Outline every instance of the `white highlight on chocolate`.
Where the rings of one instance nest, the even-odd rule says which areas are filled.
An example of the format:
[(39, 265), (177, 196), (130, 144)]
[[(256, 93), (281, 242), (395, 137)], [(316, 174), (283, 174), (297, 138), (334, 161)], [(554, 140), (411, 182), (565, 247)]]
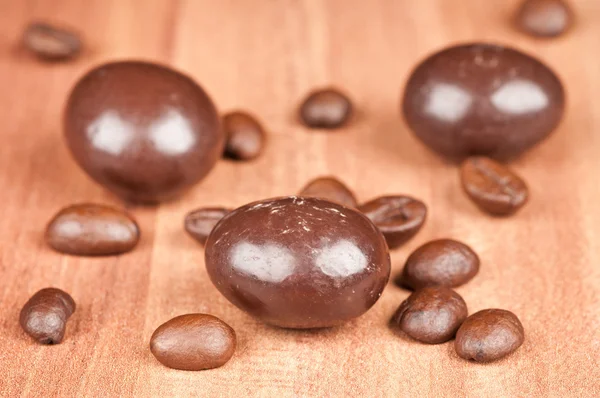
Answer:
[(457, 122), (465, 116), (472, 104), (472, 96), (465, 90), (455, 85), (444, 83), (437, 83), (427, 95), (427, 102), (425, 108), (426, 113), (440, 120), (448, 122)]
[(315, 259), (315, 264), (327, 275), (334, 277), (346, 277), (363, 271), (368, 265), (368, 260), (360, 248), (352, 242), (348, 240), (341, 240), (331, 246), (321, 249)]
[(253, 276), (262, 281), (275, 283), (283, 281), (294, 272), (295, 264), (295, 259), (293, 255), (287, 248), (273, 244), (257, 245), (247, 242), (241, 242), (234, 247), (231, 252), (231, 260), (233, 268), (239, 271)]

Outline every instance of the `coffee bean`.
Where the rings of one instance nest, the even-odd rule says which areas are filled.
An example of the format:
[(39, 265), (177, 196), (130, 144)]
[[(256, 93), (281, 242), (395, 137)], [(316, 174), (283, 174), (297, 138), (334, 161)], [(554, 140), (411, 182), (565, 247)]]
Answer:
[(455, 350), (460, 357), (478, 362), (490, 362), (504, 357), (513, 352), (523, 344), (524, 340), (524, 330), (522, 325), (517, 316), (511, 312), (500, 309), (486, 309), (473, 314), (466, 319), (457, 332), (455, 343)]
[(334, 88), (325, 88), (311, 92), (303, 102), (300, 108), (300, 117), (304, 124), (311, 128), (317, 128), (332, 129), (340, 127), (346, 123), (352, 114), (352, 104), (349, 98), (345, 94)]
[(421, 228), (426, 220), (427, 212), (427, 208), (424, 203), (416, 199), (407, 196), (398, 195), (394, 196), (384, 196), (372, 200), (359, 206), (358, 209), (366, 215), (380, 230), (383, 234), (390, 249), (399, 247), (415, 235)]
[(539, 37), (554, 37), (559, 36), (569, 29), (573, 21), (573, 14), (570, 8), (566, 2), (562, 0), (525, 0), (517, 12), (516, 19), (517, 26), (525, 32), (531, 35)]
[(61, 343), (64, 337), (67, 321), (75, 310), (76, 306), (75, 302), (69, 294), (57, 288), (45, 288), (34, 294), (25, 304), (20, 313), (20, 324), (24, 331), (33, 338), (40, 343), (49, 345)]
[(77, 204), (62, 209), (49, 223), (47, 227), (45, 237), (48, 244), (57, 251), (68, 254), (88, 256), (121, 254), (134, 248), (138, 242), (140, 233), (137, 223), (129, 216), (123, 212), (114, 208), (102, 205), (92, 204)]
[(174, 369), (195, 371), (216, 368), (224, 365), (233, 356), (236, 346), (236, 336), (234, 330), (219, 318), (205, 314), (188, 314), (176, 317), (159, 326), (153, 334), (150, 341), (150, 350), (159, 362), (168, 367)]
[(415, 250), (408, 258), (398, 283), (406, 288), (417, 289), (430, 286), (441, 286), (456, 287), (466, 283), (478, 273), (480, 261), (476, 253), (468, 246), (463, 243), (449, 239), (441, 239), (428, 242)]
[(530, 148), (548, 136), (558, 125), (562, 117), (565, 104), (565, 92), (557, 75), (545, 65), (531, 56), (511, 48), (481, 43), (475, 43), (447, 48), (429, 57), (413, 71), (406, 85), (403, 101), (403, 112), (407, 123), (416, 136), (433, 150), (451, 158), (462, 158), (473, 155), (482, 155), (497, 158), (508, 158), (516, 156)]
[(259, 122), (251, 115), (247, 113), (239, 111), (234, 111), (223, 116), (223, 127), (226, 138), (226, 142), (224, 155), (229, 158), (237, 160), (251, 160), (259, 156), (262, 151), (265, 144), (265, 134), (263, 129)]
[(220, 208), (201, 208), (188, 213), (185, 218), (184, 225), (186, 231), (195, 239), (202, 244), (205, 244), (208, 237), (216, 224), (231, 211), (230, 209)]
[(392, 318), (392, 326), (401, 330), (414, 339), (429, 344), (436, 344), (445, 342), (453, 338), (456, 332), (468, 315), (467, 305), (460, 295), (449, 288), (441, 286), (420, 289), (412, 293), (400, 306)]
[(334, 177), (320, 177), (311, 181), (300, 191), (299, 196), (310, 197), (316, 197), (338, 203), (348, 207), (357, 207), (357, 201), (353, 192), (343, 183)]
[(205, 260), (207, 272), (215, 287), (234, 305), (266, 323), (280, 327), (304, 329), (336, 326), (362, 315), (372, 307), (380, 297), (389, 279), (390, 261), (388, 249), (381, 233), (362, 213), (339, 204), (316, 198), (292, 196), (268, 199), (248, 204), (231, 212), (218, 223), (206, 241)]
[(187, 190), (204, 178), (222, 156), (225, 140), (217, 110), (208, 94), (192, 79), (168, 67), (146, 62), (132, 61), (121, 61), (104, 64), (92, 69), (77, 82), (68, 99), (64, 116), (64, 134), (71, 153), (81, 168), (94, 180), (114, 193), (128, 201), (152, 204), (174, 198)]
[(504, 216), (512, 215), (524, 205), (528, 199), (528, 189), (524, 181), (517, 175), (505, 166), (488, 158), (482, 157), (473, 157), (468, 159), (462, 164), (460, 173), (462, 185), (464, 190), (470, 198), (480, 209), (493, 215)]
[(23, 42), (25, 47), (43, 59), (50, 60), (62, 60), (75, 57), (80, 51), (82, 45), (81, 40), (77, 34), (68, 30), (45, 23), (32, 23), (26, 29), (23, 36)]

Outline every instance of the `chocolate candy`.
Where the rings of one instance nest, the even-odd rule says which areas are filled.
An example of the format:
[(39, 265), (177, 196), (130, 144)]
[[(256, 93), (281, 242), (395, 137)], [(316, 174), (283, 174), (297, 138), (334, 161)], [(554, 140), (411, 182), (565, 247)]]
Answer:
[(120, 254), (133, 249), (138, 242), (140, 234), (137, 223), (125, 213), (117, 209), (103, 205), (89, 204), (79, 204), (67, 207), (58, 212), (47, 226), (45, 237), (48, 245), (60, 252), (75, 255), (91, 256)]
[(409, 78), (404, 92), (403, 111), (407, 123), (416, 136), (432, 149), (444, 155), (454, 158), (460, 158), (471, 155), (484, 155), (499, 158), (506, 158), (518, 155), (547, 137), (559, 125), (565, 105), (565, 94), (560, 80), (546, 65), (526, 54), (510, 48), (480, 43), (451, 47), (434, 54), (418, 65)]
[(301, 197), (282, 197), (251, 203), (235, 210), (223, 218), (211, 233), (206, 244), (205, 255), (207, 271), (213, 283), (224, 296), (241, 309), (269, 324), (290, 328), (314, 328), (334, 326), (362, 315), (378, 300), (389, 278), (390, 260), (386, 244), (380, 232), (364, 215), (350, 208), (317, 198)]
[(65, 137), (76, 162), (95, 180), (124, 199), (139, 202), (153, 203), (174, 197), (202, 179), (212, 168), (223, 152), (224, 140), (219, 118), (214, 105), (204, 90), (188, 77), (169, 68), (149, 63), (126, 61), (106, 64), (95, 68), (86, 74), (75, 86), (68, 100), (64, 120)]
[(342, 182), (336, 178), (331, 176), (326, 176), (324, 177), (320, 177), (310, 181), (299, 193), (300, 196), (315, 197), (331, 201), (350, 207), (357, 207), (357, 201), (353, 192)]
[(19, 322), (24, 331), (39, 343), (50, 345), (62, 343), (66, 328), (66, 324), (69, 318), (75, 311), (76, 305), (73, 299), (68, 293), (56, 288), (45, 288), (34, 294), (27, 302), (21, 310)]
[(370, 201), (359, 206), (358, 209), (366, 215), (380, 230), (383, 234), (390, 249), (398, 248), (414, 236), (421, 228), (426, 220), (427, 212), (427, 208), (424, 203), (418, 200), (407, 196), (399, 195), (390, 195), (377, 198)]
[(219, 318), (206, 314), (189, 314), (176, 317), (159, 326), (151, 337), (150, 346), (151, 351), (158, 361), (169, 368), (195, 371), (216, 368), (224, 365), (233, 356), (236, 346), (236, 336), (234, 330)]

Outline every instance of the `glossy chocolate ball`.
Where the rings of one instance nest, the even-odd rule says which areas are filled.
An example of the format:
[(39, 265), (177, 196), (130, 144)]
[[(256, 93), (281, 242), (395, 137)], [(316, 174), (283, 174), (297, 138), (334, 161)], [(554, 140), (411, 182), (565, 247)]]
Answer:
[(289, 328), (317, 328), (334, 326), (361, 315), (375, 304), (389, 279), (390, 259), (384, 237), (370, 220), (356, 210), (321, 199), (305, 197), (282, 197), (248, 204), (230, 213), (215, 226), (206, 243), (206, 266), (212, 282), (223, 295), (239, 308), (269, 324)]
[(468, 44), (445, 49), (427, 58), (412, 72), (405, 89), (403, 103), (403, 112), (407, 123), (416, 136), (432, 149), (450, 158), (460, 158), (472, 155), (483, 155), (499, 158), (509, 158), (520, 154), (545, 138), (556, 128), (561, 119), (565, 105), (565, 94), (560, 80), (546, 65), (528, 55), (510, 48), (486, 44)]
[(64, 117), (64, 127), (67, 143), (77, 163), (96, 181), (128, 201), (153, 203), (172, 198), (199, 181), (211, 170), (223, 152), (224, 138), (215, 106), (205, 91), (187, 76), (166, 67), (144, 62), (115, 62), (96, 67), (85, 75), (75, 86), (68, 100)]

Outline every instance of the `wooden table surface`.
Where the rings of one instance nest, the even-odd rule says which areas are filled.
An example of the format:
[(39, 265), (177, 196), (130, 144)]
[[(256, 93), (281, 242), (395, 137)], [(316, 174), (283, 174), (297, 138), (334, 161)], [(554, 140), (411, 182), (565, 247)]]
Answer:
[[(278, 397), (463, 397), (591, 397), (600, 395), (600, 103), (600, 1), (574, 1), (579, 23), (566, 37), (540, 42), (514, 31), (508, 21), (517, 1), (507, 0), (279, 0), (40, 0), (36, 1), (0, 0), (0, 325), (0, 397), (169, 396)], [(370, 313), (338, 329), (314, 332), (281, 330), (260, 324), (231, 305), (213, 288), (204, 268), (203, 249), (185, 234), (181, 223), (187, 211), (205, 205), (236, 206), (267, 197), (296, 193), (309, 178), (332, 173), (352, 186), (362, 200), (384, 193), (407, 193), (425, 200), (431, 212), (425, 228), (407, 245), (392, 253), (393, 275), (398, 274), (409, 251), (431, 238), (450, 237), (468, 242), (479, 253), (483, 266), (474, 280), (458, 289), (472, 312), (494, 306), (516, 312), (526, 329), (526, 342), (514, 355), (486, 366), (458, 359), (452, 344), (422, 345), (393, 335), (385, 324), (408, 292), (390, 284)], [(43, 233), (47, 220), (61, 207), (78, 201), (124, 205), (90, 180), (71, 159), (62, 140), (61, 114), (69, 89), (86, 70), (102, 61), (127, 58), (154, 60), (169, 64), (199, 80), (222, 110), (241, 107), (258, 114), (270, 132), (266, 153), (254, 163), (220, 162), (209, 176), (180, 200), (153, 208), (131, 208), (142, 229), (142, 240), (135, 251), (118, 257), (84, 258), (56, 254), (44, 244)], [(568, 108), (564, 121), (552, 137), (511, 164), (530, 184), (531, 202), (516, 217), (495, 220), (480, 213), (461, 191), (456, 168), (429, 152), (409, 132), (399, 113), (400, 92), (412, 67), (425, 56), (447, 44), (475, 40), (506, 43), (537, 55), (555, 69), (568, 89)], [(220, 369), (186, 373), (162, 367), (151, 354), (147, 345), (154, 328), (174, 316), (193, 312), (211, 313), (227, 321), (237, 332), (240, 344), (232, 360)], [(19, 309), (36, 290), (53, 285), (71, 293), (78, 305), (62, 345), (38, 346), (18, 326)], [(85, 33), (88, 51), (74, 63), (42, 64), (18, 49), (19, 36), (27, 21), (45, 19), (70, 25)], [(294, 120), (299, 100), (311, 87), (335, 83), (351, 94), (360, 114), (346, 129), (330, 133), (307, 131)]]

